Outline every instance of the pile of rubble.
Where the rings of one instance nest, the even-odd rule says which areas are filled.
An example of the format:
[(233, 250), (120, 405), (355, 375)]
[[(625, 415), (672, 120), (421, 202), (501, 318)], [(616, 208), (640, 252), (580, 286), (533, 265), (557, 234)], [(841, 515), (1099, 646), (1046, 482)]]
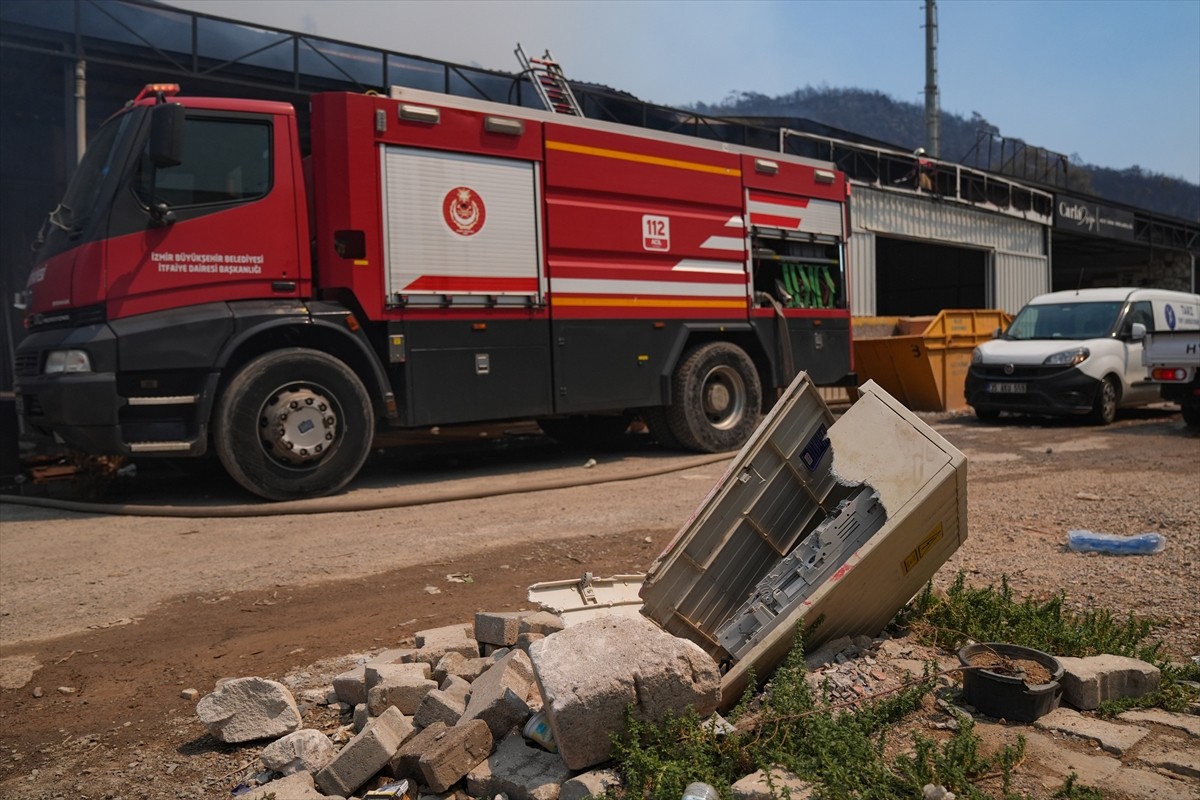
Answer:
[(197, 713), (212, 737), (226, 743), (273, 741), (259, 753), (262, 769), (246, 776), (238, 794), (247, 798), (283, 798), (379, 796), (398, 790), (410, 797), (493, 797), (502, 793), (512, 800), (576, 800), (601, 793), (618, 780), (611, 770), (590, 770), (610, 759), (610, 734), (622, 729), (627, 707), (640, 719), (658, 720), (691, 707), (705, 717), (718, 709), (721, 679), (715, 662), (695, 644), (667, 634), (642, 617), (606, 616), (565, 628), (559, 616), (548, 612), (478, 613), (474, 622), (417, 632), (413, 648), (387, 650), (334, 678), (320, 701), (342, 713), (348, 724), (331, 735), (303, 726), (302, 714), (289, 688), (281, 683), (255, 676), (226, 680), (197, 704)]
[[(417, 632), (414, 646), (359, 658), (357, 666), (334, 676), (325, 688), (302, 691), (302, 700), (337, 712), (343, 724), (331, 733), (304, 727), (302, 709), (285, 684), (253, 676), (223, 681), (197, 704), (197, 714), (213, 738), (230, 744), (269, 741), (233, 793), (248, 800), (405, 797), (409, 800), (451, 800), (503, 796), (511, 800), (576, 800), (601, 795), (621, 781), (609, 762), (612, 734), (622, 732), (627, 708), (639, 719), (657, 721), (691, 707), (720, 726), (720, 674), (712, 658), (694, 643), (672, 636), (640, 616), (604, 616), (565, 626), (559, 616), (546, 612), (478, 613), (474, 622)], [(954, 715), (974, 710), (952, 705), (957, 659), (903, 639), (860, 636), (833, 640), (805, 658), (810, 687), (832, 705), (848, 705), (897, 690), (921, 676), (930, 662), (941, 674), (936, 727), (955, 727)], [(1104, 656), (1090, 659), (1065, 659), (1064, 700), (1079, 709), (1095, 708), (1103, 699), (1155, 690), (1158, 670), (1143, 662)], [(808, 798), (814, 787), (791, 774), (748, 774), (731, 788), (737, 800), (767, 800), (786, 786), (790, 798)], [(1104, 740), (1117, 735), (1064, 707), (1038, 724), (1045, 729)], [(930, 785), (925, 796), (953, 797)], [(1141, 731), (1127, 724), (1118, 733), (1125, 737)], [(1161, 779), (1157, 775), (1139, 774), (1138, 780)], [(1190, 773), (1162, 764), (1178, 776)]]

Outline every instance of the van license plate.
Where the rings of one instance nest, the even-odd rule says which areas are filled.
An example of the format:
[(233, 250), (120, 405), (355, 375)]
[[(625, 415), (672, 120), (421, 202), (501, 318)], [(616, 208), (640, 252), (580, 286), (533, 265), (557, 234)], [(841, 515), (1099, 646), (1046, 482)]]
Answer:
[(1001, 382), (1003, 383), (989, 383), (987, 389), (989, 393), (1008, 394), (1022, 394), (1026, 393), (1026, 383)]

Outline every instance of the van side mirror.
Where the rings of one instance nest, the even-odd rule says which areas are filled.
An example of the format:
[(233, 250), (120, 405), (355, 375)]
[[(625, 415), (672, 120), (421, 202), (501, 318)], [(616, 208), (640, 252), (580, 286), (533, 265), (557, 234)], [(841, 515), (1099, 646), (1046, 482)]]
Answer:
[(1145, 338), (1147, 331), (1145, 324), (1140, 322), (1135, 322), (1131, 325), (1130, 334), (1132, 341), (1140, 341)]
[(151, 108), (151, 126), (149, 148), (149, 156), (155, 167), (167, 167), (176, 166), (182, 163), (184, 130), (184, 107), (178, 103), (162, 103)]

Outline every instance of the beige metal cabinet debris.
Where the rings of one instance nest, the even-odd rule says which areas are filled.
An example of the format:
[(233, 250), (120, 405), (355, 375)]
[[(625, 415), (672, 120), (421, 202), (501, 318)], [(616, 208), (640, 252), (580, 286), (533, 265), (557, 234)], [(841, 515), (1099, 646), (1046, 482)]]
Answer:
[(798, 627), (811, 628), (810, 645), (844, 634), (877, 633), (954, 552), (967, 535), (966, 459), (960, 452), (872, 381), (862, 387), (860, 398), (836, 423), (806, 374), (800, 375), (651, 569), (642, 588), (643, 613), (670, 632), (696, 642), (723, 666), (722, 706), (737, 703), (752, 670), (764, 680), (787, 655)]

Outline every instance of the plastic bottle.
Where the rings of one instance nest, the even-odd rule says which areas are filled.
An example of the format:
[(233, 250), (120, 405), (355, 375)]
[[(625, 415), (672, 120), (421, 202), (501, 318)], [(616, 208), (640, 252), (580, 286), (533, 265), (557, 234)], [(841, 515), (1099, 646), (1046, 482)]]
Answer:
[(1127, 536), (1081, 530), (1069, 530), (1068, 535), (1068, 548), (1077, 552), (1097, 552), (1121, 555), (1134, 554), (1156, 554), (1165, 548), (1166, 540), (1160, 533), (1150, 532)]
[(714, 787), (706, 783), (700, 782), (695, 782), (687, 785), (682, 796), (681, 800), (719, 800), (719, 794)]

